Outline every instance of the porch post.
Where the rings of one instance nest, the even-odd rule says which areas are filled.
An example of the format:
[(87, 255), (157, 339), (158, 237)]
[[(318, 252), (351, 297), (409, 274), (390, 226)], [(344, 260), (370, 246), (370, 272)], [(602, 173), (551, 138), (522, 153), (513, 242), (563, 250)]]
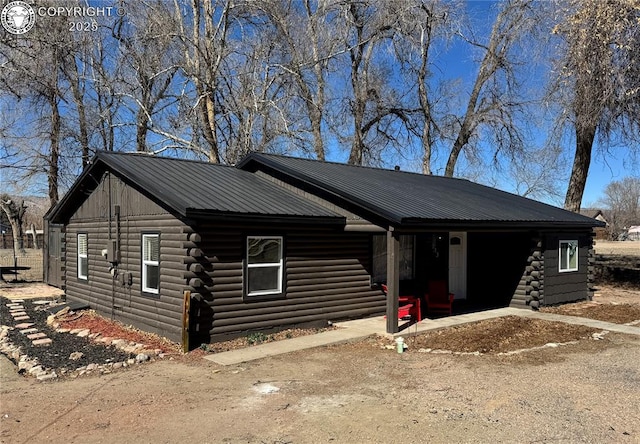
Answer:
[(398, 326), (398, 307), (399, 285), (399, 266), (400, 246), (399, 237), (392, 227), (387, 230), (387, 283), (386, 328), (387, 333), (396, 333), (399, 331)]

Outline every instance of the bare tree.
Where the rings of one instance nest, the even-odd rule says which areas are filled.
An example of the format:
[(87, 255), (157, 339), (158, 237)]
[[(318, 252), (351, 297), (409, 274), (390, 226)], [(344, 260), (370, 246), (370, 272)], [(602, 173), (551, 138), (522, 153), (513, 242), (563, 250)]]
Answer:
[(614, 181), (607, 185), (604, 191), (604, 196), (600, 199), (600, 203), (607, 208), (607, 221), (609, 225), (608, 230), (611, 238), (615, 239), (627, 229), (631, 226), (640, 224), (640, 178), (636, 177), (627, 177), (619, 181)]
[(550, 200), (561, 205), (563, 185), (567, 177), (561, 173), (567, 165), (560, 146), (548, 145), (537, 149), (529, 149), (526, 156), (513, 156), (508, 165), (508, 170), (515, 186), (515, 192), (519, 195), (534, 199)]
[(619, 137), (631, 148), (637, 149), (640, 136), (640, 87), (640, 10), (636, 0), (614, 0), (605, 2), (597, 0), (572, 0), (557, 2), (561, 21), (554, 30), (555, 34), (561, 37), (562, 43), (558, 56), (557, 76), (551, 88), (552, 97), (558, 100), (562, 108), (560, 120), (573, 128), (575, 140), (575, 156), (564, 205), (570, 211), (579, 211), (585, 187), (594, 145), (599, 141), (605, 150)]
[(86, 53), (86, 68), (87, 84), (92, 93), (92, 105), (89, 109), (88, 118), (93, 123), (95, 130), (95, 140), (93, 144), (96, 148), (108, 151), (113, 151), (115, 147), (116, 134), (118, 126), (117, 117), (120, 113), (122, 99), (120, 84), (122, 60), (113, 48), (117, 46), (113, 41), (114, 30), (110, 27), (105, 27), (93, 35), (91, 46)]
[(409, 96), (417, 96), (417, 103), (406, 107), (419, 120), (412, 129), (420, 140), (421, 150), (421, 162), (423, 174), (432, 174), (432, 159), (436, 141), (441, 137), (440, 130), (442, 110), (437, 110), (443, 96), (443, 89), (433, 85), (432, 73), (437, 57), (433, 55), (434, 45), (439, 44), (446, 44), (452, 37), (458, 21), (457, 11), (463, 9), (460, 4), (438, 0), (414, 0), (401, 2), (403, 6), (394, 11), (397, 18), (397, 31), (394, 36), (394, 44), (396, 49), (398, 62), (402, 65), (407, 77), (407, 85), (416, 89)]
[(409, 119), (408, 113), (402, 104), (403, 92), (393, 88), (392, 83), (397, 67), (393, 60), (393, 54), (389, 50), (395, 30), (393, 26), (396, 20), (393, 3), (388, 3), (385, 8), (379, 8), (377, 2), (349, 0), (341, 3), (343, 21), (335, 23), (344, 41), (348, 60), (345, 72), (349, 79), (351, 95), (344, 93), (343, 98), (348, 104), (346, 111), (348, 119), (352, 122), (351, 145), (348, 162), (359, 165), (374, 160), (387, 145), (401, 145), (400, 135)]
[(175, 13), (165, 1), (157, 0), (143, 3), (133, 2), (127, 6), (127, 17), (122, 17), (114, 28), (113, 36), (119, 44), (119, 54), (123, 61), (121, 70), (122, 78), (120, 93), (126, 97), (136, 117), (135, 145), (137, 151), (147, 151), (147, 136), (150, 130), (157, 130), (164, 135), (171, 133), (162, 129), (162, 114), (169, 111), (175, 112), (174, 104), (179, 94), (171, 95), (171, 87), (180, 65), (181, 61), (176, 39), (177, 27), (173, 15)]
[(33, 124), (41, 130), (42, 134), (35, 131), (27, 135), (32, 138), (29, 144), (22, 146), (30, 151), (21, 153), (27, 161), (22, 173), (25, 178), (45, 172), (47, 177), (49, 201), (52, 206), (58, 202), (59, 198), (60, 163), (63, 137), (63, 120), (61, 108), (66, 99), (64, 95), (67, 88), (62, 74), (66, 56), (75, 46), (72, 41), (64, 19), (44, 24), (37, 24), (30, 32), (29, 39), (21, 39), (7, 34), (0, 42), (0, 57), (3, 61), (0, 79), (0, 86), (6, 94), (11, 94), (17, 101), (34, 105), (28, 112), (28, 117), (37, 121)]
[(234, 11), (240, 8), (233, 0), (191, 0), (190, 6), (184, 5), (181, 0), (174, 0), (175, 16), (183, 18), (179, 23), (179, 35), (185, 60), (183, 68), (185, 74), (192, 82), (196, 95), (193, 107), (198, 123), (196, 127), (198, 132), (202, 134), (207, 145), (207, 158), (214, 163), (220, 163), (222, 159), (218, 130), (218, 120), (223, 111), (220, 106), (219, 85), (224, 62), (230, 55), (230, 37), (229, 33), (234, 21)]
[(12, 229), (13, 237), (14, 254), (16, 255), (24, 253), (23, 238), (23, 219), (27, 207), (23, 201), (19, 204), (9, 196), (5, 194), (0, 196), (0, 208), (6, 215)]
[(518, 98), (519, 84), (517, 80), (513, 50), (535, 22), (532, 16), (533, 0), (509, 0), (500, 4), (500, 10), (496, 18), (487, 45), (461, 35), (469, 44), (482, 50), (485, 54), (480, 62), (477, 75), (462, 115), (451, 119), (454, 123), (455, 134), (445, 170), (445, 176), (453, 176), (459, 156), (465, 148), (469, 149), (470, 140), (477, 135), (480, 127), (486, 127), (494, 136), (497, 151), (515, 152), (522, 149), (523, 138), (521, 129), (516, 121), (516, 115), (523, 110), (523, 99)]
[(276, 64), (296, 87), (296, 92), (303, 103), (306, 116), (309, 122), (313, 151), (318, 159), (325, 160), (325, 150), (323, 134), (323, 122), (325, 115), (327, 79), (329, 63), (337, 53), (340, 42), (332, 32), (331, 16), (339, 11), (337, 2), (326, 1), (322, 2), (286, 0), (281, 2), (264, 1), (261, 6), (275, 29), (275, 37), (285, 53), (283, 59)]

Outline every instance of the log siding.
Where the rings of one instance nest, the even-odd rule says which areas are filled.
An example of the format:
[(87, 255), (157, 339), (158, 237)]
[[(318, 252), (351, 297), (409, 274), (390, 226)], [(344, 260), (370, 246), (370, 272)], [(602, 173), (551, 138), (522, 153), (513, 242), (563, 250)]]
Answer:
[[(325, 324), (329, 321), (384, 314), (385, 300), (383, 293), (371, 287), (371, 239), (367, 233), (348, 233), (324, 227), (279, 226), (277, 230), (270, 228), (259, 229), (249, 225), (222, 226), (204, 223), (197, 225), (197, 235), (201, 240), (196, 247), (203, 255), (188, 258), (185, 275), (194, 286), (191, 291), (195, 298), (191, 315), (191, 328), (198, 341), (204, 341), (238, 335), (250, 330), (269, 330), (310, 323)], [(243, 287), (244, 259), (247, 236), (282, 236), (284, 249), (284, 294), (245, 297)]]
[[(85, 302), (103, 316), (179, 341), (181, 337), (181, 323), (183, 292), (187, 287), (185, 279), (183, 259), (187, 251), (182, 242), (188, 241), (190, 229), (181, 221), (118, 179), (105, 175), (99, 186), (85, 201), (66, 226), (66, 293), (68, 300)], [(160, 282), (158, 295), (142, 292), (142, 235), (148, 233), (160, 233)], [(88, 280), (82, 280), (77, 278), (77, 233), (88, 233)], [(112, 265), (102, 254), (111, 240), (116, 241), (119, 258), (114, 276), (111, 269)]]
[(538, 308), (543, 300), (544, 294), (544, 260), (543, 243), (541, 237), (537, 235), (532, 235), (529, 257), (528, 255), (525, 268), (510, 305), (511, 307), (522, 308), (529, 306), (533, 308)]

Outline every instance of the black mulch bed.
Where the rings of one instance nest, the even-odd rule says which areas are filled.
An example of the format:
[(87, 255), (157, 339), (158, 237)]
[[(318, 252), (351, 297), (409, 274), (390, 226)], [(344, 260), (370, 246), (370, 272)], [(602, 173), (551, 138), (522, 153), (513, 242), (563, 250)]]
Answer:
[[(108, 363), (122, 362), (136, 356), (125, 352), (115, 347), (92, 342), (89, 338), (82, 338), (70, 333), (59, 333), (49, 326), (46, 321), (49, 314), (44, 310), (43, 306), (35, 305), (31, 300), (25, 300), (22, 304), (31, 320), (23, 321), (15, 321), (10, 314), (7, 305), (11, 300), (0, 297), (0, 325), (14, 327), (18, 324), (26, 322), (35, 324), (31, 328), (35, 328), (40, 332), (45, 333), (53, 342), (47, 346), (34, 346), (28, 338), (17, 329), (10, 330), (7, 335), (11, 343), (21, 348), (21, 354), (26, 354), (31, 359), (36, 358), (39, 364), (45, 368), (54, 370), (65, 369), (71, 371), (90, 364), (96, 364), (100, 365)], [(84, 355), (76, 360), (70, 360), (70, 355), (75, 352), (80, 352)]]

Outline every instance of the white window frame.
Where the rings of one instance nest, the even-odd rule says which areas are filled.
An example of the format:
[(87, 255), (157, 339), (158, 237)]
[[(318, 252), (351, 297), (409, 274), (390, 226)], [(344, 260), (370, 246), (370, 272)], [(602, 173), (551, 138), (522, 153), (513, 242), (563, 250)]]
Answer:
[[(88, 280), (88, 233), (77, 233), (77, 275), (78, 279), (84, 280)], [(80, 247), (81, 245), (81, 237), (85, 238), (84, 239), (84, 244), (86, 249), (83, 254)], [(82, 261), (86, 262), (87, 273), (85, 274), (82, 273)]]
[[(558, 261), (558, 268), (561, 273), (578, 271), (579, 267), (579, 243), (577, 239), (572, 239), (568, 240), (559, 240), (559, 245), (558, 250), (559, 254)], [(575, 267), (571, 268), (564, 268), (562, 267), (563, 257), (563, 244), (570, 245), (575, 243)], [(568, 267), (569, 267), (571, 257), (570, 256), (570, 248), (566, 248), (565, 251), (567, 255), (566, 259), (566, 263)]]
[[(142, 258), (142, 290), (144, 293), (159, 294), (160, 279), (159, 272), (159, 260), (155, 261), (151, 260), (145, 260), (145, 248), (146, 244), (145, 239), (148, 238), (157, 238), (158, 242), (158, 253), (160, 248), (160, 234), (156, 233), (148, 233), (142, 235), (142, 244), (141, 248)], [(147, 279), (147, 266), (154, 266), (158, 267), (158, 287), (156, 288), (146, 287)]]
[[(246, 239), (246, 284), (246, 295), (251, 297), (258, 296), (272, 295), (281, 294), (283, 290), (284, 248), (283, 236), (247, 236)], [(251, 240), (278, 240), (280, 247), (280, 257), (278, 262), (260, 263), (251, 264), (249, 257), (249, 248)], [(249, 269), (260, 268), (274, 268), (278, 267), (278, 278), (277, 288), (273, 289), (250, 292), (249, 273)]]

